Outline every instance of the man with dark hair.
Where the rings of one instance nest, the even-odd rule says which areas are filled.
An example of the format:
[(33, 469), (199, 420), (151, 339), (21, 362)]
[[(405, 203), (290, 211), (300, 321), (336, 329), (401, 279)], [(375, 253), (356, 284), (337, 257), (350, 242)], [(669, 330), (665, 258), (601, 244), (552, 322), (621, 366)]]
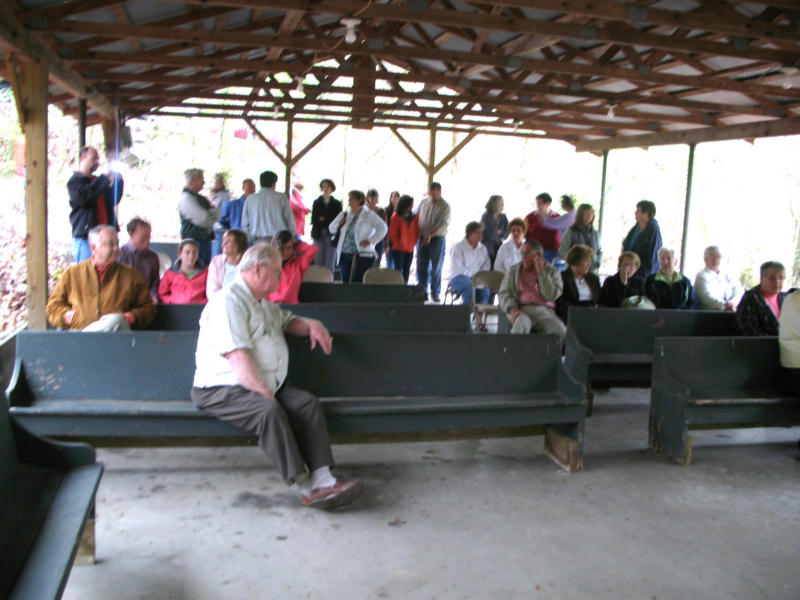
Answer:
[(116, 220), (113, 211), (109, 214), (106, 194), (114, 191), (110, 189), (116, 178), (109, 172), (96, 177), (92, 174), (99, 168), (99, 154), (94, 147), (87, 146), (80, 149), (78, 170), (71, 176), (67, 183), (70, 207), (70, 220), (73, 238), (72, 253), (74, 262), (80, 262), (90, 257), (91, 251), (88, 240), (88, 232), (98, 224), (115, 224)]
[(150, 291), (150, 295), (154, 302), (158, 302), (158, 292), (160, 265), (158, 255), (149, 248), (151, 233), (151, 225), (146, 219), (135, 217), (128, 222), (126, 227), (130, 240), (120, 248), (119, 262), (137, 269), (142, 275)]
[(276, 232), (289, 229), (293, 236), (296, 235), (296, 228), (289, 200), (286, 195), (275, 190), (277, 175), (271, 171), (266, 171), (260, 174), (261, 189), (256, 193), (247, 197), (244, 203), (241, 218), (241, 228), (246, 232), (251, 243), (262, 239), (270, 241)]
[(417, 245), (417, 275), (418, 283), (423, 289), (427, 299), (429, 278), (431, 298), (434, 302), (440, 302), (441, 280), (441, 274), (445, 251), (445, 239), (450, 219), (450, 205), (441, 197), (441, 184), (437, 182), (432, 182), (429, 188), (429, 195), (421, 201), (419, 213), (420, 236)]

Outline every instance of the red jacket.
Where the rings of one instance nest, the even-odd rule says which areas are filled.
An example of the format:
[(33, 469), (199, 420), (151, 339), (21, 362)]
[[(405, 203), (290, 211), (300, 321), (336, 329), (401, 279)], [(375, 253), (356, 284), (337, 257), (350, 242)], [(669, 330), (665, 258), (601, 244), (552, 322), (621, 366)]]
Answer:
[(299, 303), (298, 295), (300, 286), (304, 275), (313, 261), (318, 251), (318, 248), (297, 240), (295, 243), (295, 256), (288, 260), (282, 269), (282, 278), (277, 290), (268, 296), (269, 301), (275, 303), (287, 303), (294, 304)]
[(389, 231), (389, 237), (391, 242), (392, 250), (402, 252), (413, 252), (419, 237), (419, 214), (415, 215), (410, 223), (396, 212), (392, 216)]
[(165, 272), (159, 284), (158, 295), (161, 302), (167, 304), (182, 304), (207, 303), (206, 288), (208, 269), (205, 268), (190, 279), (181, 271), (178, 266), (174, 266)]
[[(530, 240), (532, 239), (538, 241), (542, 246), (544, 251), (556, 251), (559, 249), (561, 237), (558, 229), (550, 229), (543, 226), (539, 221), (536, 215), (536, 211), (533, 211), (525, 217), (528, 227), (526, 235), (526, 239)], [(560, 216), (557, 213), (551, 212), (548, 218)]]

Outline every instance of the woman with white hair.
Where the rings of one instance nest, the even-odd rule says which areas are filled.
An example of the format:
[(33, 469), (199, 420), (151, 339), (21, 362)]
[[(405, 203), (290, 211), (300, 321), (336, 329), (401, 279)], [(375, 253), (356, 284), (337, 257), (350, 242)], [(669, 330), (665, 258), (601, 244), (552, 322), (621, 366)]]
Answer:
[(720, 272), (721, 254), (719, 247), (711, 245), (707, 247), (704, 252), (705, 268), (697, 274), (694, 286), (699, 309), (714, 310), (735, 311), (742, 292), (740, 286), (728, 274)]
[(660, 268), (653, 274), (648, 276), (645, 282), (645, 294), (655, 305), (659, 309), (693, 309), (697, 306), (691, 281), (676, 270), (677, 264), (673, 248), (663, 247), (658, 250), (658, 257)]

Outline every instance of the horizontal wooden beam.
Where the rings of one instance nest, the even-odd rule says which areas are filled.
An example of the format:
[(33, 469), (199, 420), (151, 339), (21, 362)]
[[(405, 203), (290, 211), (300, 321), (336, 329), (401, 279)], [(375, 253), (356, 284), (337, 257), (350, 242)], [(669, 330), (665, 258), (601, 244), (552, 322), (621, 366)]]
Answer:
[(0, 44), (12, 49), (21, 56), (38, 63), (42, 65), (50, 75), (77, 97), (86, 99), (89, 104), (101, 115), (111, 118), (114, 113), (111, 103), (94, 89), (94, 87), (80, 76), (62, 61), (51, 49), (32, 34), (15, 16), (5, 5), (0, 4)]
[[(532, 35), (545, 35), (569, 39), (599, 41), (664, 49), (670, 51), (766, 60), (782, 63), (790, 63), (797, 60), (796, 52), (777, 50), (755, 46), (741, 47), (744, 42), (716, 42), (693, 38), (674, 38), (668, 35), (655, 34), (636, 29), (622, 30), (618, 28), (532, 19), (518, 19), (510, 16), (432, 8), (424, 11), (410, 11), (407, 6), (362, 2), (354, 0), (270, 0), (270, 8), (285, 10), (302, 10), (310, 12), (347, 15), (358, 13), (359, 18), (369, 18), (477, 29), (489, 28), (493, 30)], [(263, 5), (263, 0), (214, 0), (214, 5), (246, 7), (254, 8)], [(526, 3), (529, 8), (539, 8), (539, 3), (535, 0)], [(206, 0), (191, 0), (195, 3), (204, 3)], [(558, 12), (567, 12), (562, 8)]]
[[(558, 60), (519, 58), (512, 60), (507, 57), (483, 53), (445, 51), (428, 48), (414, 48), (403, 46), (385, 45), (383, 50), (379, 51), (361, 47), (340, 52), (340, 57), (348, 53), (367, 54), (375, 58), (391, 58), (399, 56), (412, 59), (435, 60), (451, 59), (456, 62), (479, 64), (485, 67), (495, 67), (544, 73), (555, 73), (593, 78), (603, 77), (613, 79), (693, 89), (693, 93), (700, 93), (704, 90), (725, 91), (800, 99), (800, 88), (784, 88), (780, 85), (767, 85), (748, 80), (742, 81), (731, 78), (700, 75), (677, 75), (666, 73), (641, 65), (637, 68), (622, 68), (610, 65), (580, 63)], [(264, 70), (278, 72), (286, 67), (287, 63), (280, 61), (265, 61), (257, 59), (240, 59), (193, 56), (167, 55), (163, 53), (151, 53), (146, 56), (120, 52), (89, 51), (71, 54), (69, 59), (82, 62), (91, 61), (120, 64), (152, 64), (199, 68)]]
[[(608, 104), (629, 103), (680, 108), (690, 111), (703, 111), (776, 117), (787, 116), (784, 110), (766, 109), (759, 105), (744, 105), (690, 100), (672, 97), (666, 94), (656, 95), (636, 95), (634, 91), (622, 94), (595, 90), (579, 86), (575, 88), (526, 84), (502, 80), (471, 79), (428, 73), (392, 73), (363, 70), (323, 67), (304, 68), (300, 65), (286, 64), (283, 71), (290, 74), (301, 73), (310, 73), (318, 77), (336, 79), (340, 77), (371, 77), (391, 82), (416, 82), (447, 87), (462, 93), (474, 90), (489, 92), (500, 90), (531, 98), (554, 95), (585, 99), (595, 99), (604, 101)], [(206, 75), (168, 76), (164, 75), (152, 76), (146, 72), (130, 73), (111, 72), (102, 74), (101, 80), (120, 82), (139, 82), (170, 85), (205, 86), (218, 89), (233, 87), (253, 87), (253, 79), (241, 76), (211, 77)], [(94, 76), (92, 70), (88, 68), (83, 75), (91, 80)], [(324, 91), (337, 92), (336, 88), (332, 87)], [(180, 89), (175, 92), (180, 96)]]
[(800, 134), (800, 117), (795, 118), (780, 119), (750, 123), (665, 132), (649, 135), (619, 137), (577, 142), (575, 146), (577, 151), (600, 152), (613, 149), (639, 147), (644, 148), (661, 145), (686, 144), (705, 142), (753, 138), (793, 135)]
[[(521, 129), (515, 130), (509, 128), (503, 129), (495, 128), (480, 129), (479, 134), (513, 137), (522, 137), (534, 139), (549, 139), (574, 143), (576, 139), (567, 139), (562, 136), (551, 135), (546, 132), (538, 133)], [(241, 119), (241, 115), (235, 114), (187, 114), (183, 112), (168, 110), (157, 110), (147, 113), (149, 116), (165, 116), (174, 117)], [(430, 131), (430, 126), (424, 126), (412, 123), (393, 122), (388, 120), (375, 120), (375, 126), (380, 127)], [(348, 118), (340, 119), (293, 117), (294, 122), (318, 124), (353, 125)], [(474, 125), (466, 125), (455, 123), (445, 123), (436, 125), (437, 131), (459, 132), (468, 133), (475, 129)], [(257, 119), (250, 119), (254, 122), (261, 121), (286, 122), (285, 118), (258, 117)]]

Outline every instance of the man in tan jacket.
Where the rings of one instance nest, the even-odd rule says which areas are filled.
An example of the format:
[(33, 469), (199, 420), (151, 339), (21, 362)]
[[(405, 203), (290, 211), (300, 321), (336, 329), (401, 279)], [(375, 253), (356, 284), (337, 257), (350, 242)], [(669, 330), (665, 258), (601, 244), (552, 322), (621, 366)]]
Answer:
[(118, 262), (119, 248), (117, 233), (111, 225), (100, 225), (90, 230), (88, 238), (92, 254), (90, 258), (68, 268), (58, 282), (46, 306), (47, 319), (55, 326), (73, 330), (94, 331), (113, 331), (147, 327), (154, 317), (156, 310), (143, 277), (136, 269)]

